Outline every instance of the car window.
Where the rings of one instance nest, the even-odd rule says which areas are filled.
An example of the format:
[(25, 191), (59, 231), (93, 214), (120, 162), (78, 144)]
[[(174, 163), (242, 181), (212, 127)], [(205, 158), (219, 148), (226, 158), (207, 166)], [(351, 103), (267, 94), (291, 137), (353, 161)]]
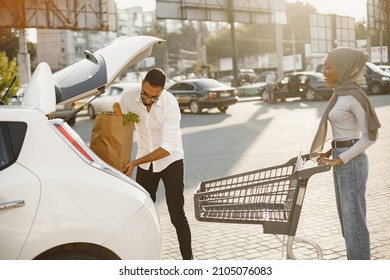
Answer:
[(192, 84), (186, 83), (176, 83), (178, 84), (174, 84), (170, 89), (170, 90), (179, 91), (185, 91), (194, 90), (194, 86)]
[(382, 74), (384, 71), (376, 65), (372, 63), (368, 62), (366, 62), (366, 65), (371, 71)]
[(101, 87), (107, 83), (107, 75), (105, 61), (100, 55), (96, 55), (96, 59), (99, 60), (97, 64), (87, 59), (81, 60), (65, 68), (54, 73), (53, 77), (57, 85), (58, 89), (57, 103), (72, 98), (76, 97), (82, 93)]
[(9, 166), (13, 164), (17, 159), (20, 153), (24, 140), (27, 128), (27, 124), (20, 122), (0, 122), (0, 170), (4, 169)]
[(286, 76), (284, 77), (280, 80), (281, 85), (282, 84), (287, 84), (289, 82), (290, 76)]
[(117, 96), (121, 94), (123, 90), (123, 89), (115, 87), (114, 86), (110, 92), (110, 96)]
[(210, 79), (202, 79), (204, 80), (200, 80), (197, 82), (197, 86), (203, 89), (207, 89), (214, 88), (223, 87), (227, 88), (225, 87), (227, 86), (221, 83), (216, 80)]
[(187, 83), (185, 84), (184, 85), (184, 90), (189, 91), (194, 91), (195, 90), (195, 86), (192, 84)]

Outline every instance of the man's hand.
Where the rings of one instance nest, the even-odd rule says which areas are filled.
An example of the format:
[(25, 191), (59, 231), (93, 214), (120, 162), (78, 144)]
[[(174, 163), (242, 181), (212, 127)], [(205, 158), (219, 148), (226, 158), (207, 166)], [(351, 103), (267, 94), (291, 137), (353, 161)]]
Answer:
[(136, 166), (133, 161), (129, 160), (130, 161), (126, 164), (124, 166), (121, 170), (121, 172), (125, 174), (126, 175), (131, 178), (132, 176), (133, 171)]

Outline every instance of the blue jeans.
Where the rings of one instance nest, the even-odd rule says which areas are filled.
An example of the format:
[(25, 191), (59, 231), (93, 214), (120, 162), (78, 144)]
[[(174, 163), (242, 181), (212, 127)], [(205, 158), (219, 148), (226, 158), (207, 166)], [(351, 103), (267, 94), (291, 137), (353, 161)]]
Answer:
[[(370, 259), (370, 238), (368, 229), (366, 223), (366, 203), (365, 199), (366, 185), (368, 174), (368, 162), (367, 155), (363, 153), (354, 158), (346, 164), (341, 164), (333, 168), (333, 172), (337, 207), (339, 217), (343, 236), (346, 242), (347, 258), (353, 260), (366, 260)], [(335, 148), (333, 151), (333, 158), (337, 158), (339, 154), (350, 148)]]

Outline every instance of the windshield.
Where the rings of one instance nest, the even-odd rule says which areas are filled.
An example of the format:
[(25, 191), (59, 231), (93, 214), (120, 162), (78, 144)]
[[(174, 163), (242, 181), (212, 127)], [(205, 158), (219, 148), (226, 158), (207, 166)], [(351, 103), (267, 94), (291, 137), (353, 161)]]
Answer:
[(366, 62), (367, 67), (369, 68), (373, 71), (379, 73), (384, 73), (384, 71), (376, 65), (372, 63), (368, 62)]
[(211, 79), (201, 79), (203, 80), (199, 80), (197, 83), (201, 88), (205, 89), (216, 88), (223, 87), (223, 88), (227, 87), (226, 85), (219, 82), (215, 80)]

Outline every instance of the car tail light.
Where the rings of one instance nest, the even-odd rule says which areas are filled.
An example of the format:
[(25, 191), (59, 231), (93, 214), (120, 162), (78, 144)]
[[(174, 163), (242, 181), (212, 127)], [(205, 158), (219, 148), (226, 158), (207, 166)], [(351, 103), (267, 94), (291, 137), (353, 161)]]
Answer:
[(207, 98), (209, 99), (213, 99), (218, 98), (218, 94), (215, 92), (209, 92)]
[(93, 159), (77, 142), (66, 130), (61, 124), (56, 123), (54, 125), (57, 129), (66, 139), (69, 143), (71, 143), (74, 148), (83, 156), (89, 161), (91, 162), (95, 161)]

